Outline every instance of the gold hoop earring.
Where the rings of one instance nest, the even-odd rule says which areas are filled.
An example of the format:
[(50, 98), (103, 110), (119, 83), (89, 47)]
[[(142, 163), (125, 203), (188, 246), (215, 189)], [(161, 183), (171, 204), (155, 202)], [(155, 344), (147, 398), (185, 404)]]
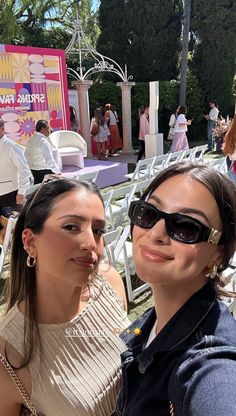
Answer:
[(207, 274), (206, 273), (206, 277), (210, 279), (211, 280), (212, 280), (217, 276), (218, 272), (218, 266), (216, 263), (213, 267), (212, 272)]
[(29, 268), (33, 268), (36, 264), (36, 258), (33, 257), (29, 254), (26, 260), (26, 263)]

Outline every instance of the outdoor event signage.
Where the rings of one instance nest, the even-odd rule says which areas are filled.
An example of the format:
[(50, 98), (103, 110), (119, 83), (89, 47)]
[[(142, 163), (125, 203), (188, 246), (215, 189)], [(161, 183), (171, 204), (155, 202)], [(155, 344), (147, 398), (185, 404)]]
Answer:
[(0, 45), (0, 116), (5, 123), (5, 128), (7, 136), (24, 145), (30, 137), (34, 134), (36, 122), (40, 119), (44, 119), (48, 120), (52, 130), (66, 130), (69, 126), (69, 113), (68, 92), (66, 72), (65, 52), (62, 50), (28, 47), (5, 45)]

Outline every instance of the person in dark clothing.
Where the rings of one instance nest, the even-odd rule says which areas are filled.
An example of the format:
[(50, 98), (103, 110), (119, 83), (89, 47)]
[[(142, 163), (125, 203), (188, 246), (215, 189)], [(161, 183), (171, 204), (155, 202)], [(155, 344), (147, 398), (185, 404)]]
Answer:
[(235, 296), (222, 287), (221, 273), (227, 267), (235, 249), (236, 225), (236, 188), (227, 177), (206, 166), (190, 163), (180, 163), (172, 166), (161, 172), (152, 182), (139, 200), (132, 202), (129, 211), (133, 244), (133, 253), (136, 272), (143, 281), (150, 283), (152, 288), (155, 306), (148, 311), (122, 335), (129, 349), (122, 354), (123, 386), (118, 397), (116, 410), (113, 416), (168, 416), (211, 416), (236, 415), (236, 324), (227, 307), (220, 299), (224, 296)]

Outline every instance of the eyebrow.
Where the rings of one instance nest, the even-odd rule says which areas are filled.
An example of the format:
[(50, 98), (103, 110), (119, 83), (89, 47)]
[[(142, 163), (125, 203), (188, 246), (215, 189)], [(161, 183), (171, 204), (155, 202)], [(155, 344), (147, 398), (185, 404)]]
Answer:
[[(64, 219), (67, 218), (72, 218), (82, 221), (86, 221), (86, 217), (80, 215), (74, 214), (66, 214), (68, 215), (64, 215), (58, 218), (58, 220)], [(105, 220), (97, 218), (93, 219), (94, 222), (99, 223), (104, 226), (106, 225)]]
[[(206, 215), (205, 213), (200, 210), (192, 208), (182, 207), (184, 208), (179, 208), (178, 211), (180, 213), (186, 214), (193, 213), (191, 214), (196, 214), (204, 218), (207, 222), (209, 225), (209, 220)], [(160, 205), (162, 205), (162, 203), (160, 199), (154, 195), (151, 195), (149, 199), (152, 199)]]

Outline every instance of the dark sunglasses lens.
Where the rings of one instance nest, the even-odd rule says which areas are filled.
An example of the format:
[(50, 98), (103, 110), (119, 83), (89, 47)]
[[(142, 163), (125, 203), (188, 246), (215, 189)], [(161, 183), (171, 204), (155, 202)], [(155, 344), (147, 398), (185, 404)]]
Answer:
[(140, 204), (136, 204), (134, 208), (133, 213), (132, 211), (131, 221), (135, 224), (143, 228), (148, 229), (152, 227), (158, 220), (158, 216), (156, 210), (149, 206)]
[(170, 220), (170, 233), (173, 238), (179, 241), (181, 241), (187, 243), (193, 243), (197, 241), (198, 241), (201, 231), (201, 226), (193, 220), (184, 218), (181, 218), (181, 216), (177, 216), (179, 217)]

